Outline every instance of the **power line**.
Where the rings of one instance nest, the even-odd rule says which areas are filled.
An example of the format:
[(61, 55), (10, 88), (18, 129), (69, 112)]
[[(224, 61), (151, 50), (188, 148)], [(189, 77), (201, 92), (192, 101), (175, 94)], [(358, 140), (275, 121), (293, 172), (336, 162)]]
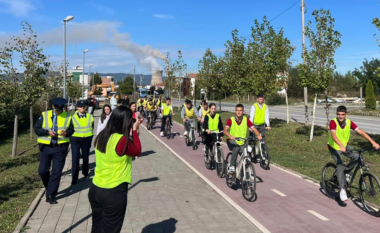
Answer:
[(294, 6), (301, 1), (299, 0), (293, 4), (288, 8), (275, 17), (271, 20), (269, 21), (271, 22), (283, 14)]

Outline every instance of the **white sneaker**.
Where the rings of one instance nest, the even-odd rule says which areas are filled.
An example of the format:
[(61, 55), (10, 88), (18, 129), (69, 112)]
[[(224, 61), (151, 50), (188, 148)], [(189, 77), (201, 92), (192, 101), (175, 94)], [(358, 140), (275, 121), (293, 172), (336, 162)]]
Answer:
[(341, 189), (340, 193), (340, 197), (341, 201), (345, 202), (346, 201), (348, 200), (346, 191), (344, 190), (346, 189)]
[(162, 137), (164, 136), (164, 132), (162, 130), (160, 133), (161, 138)]
[(235, 167), (234, 166), (230, 166), (228, 169), (229, 174), (230, 173), (234, 173), (235, 171)]
[(189, 131), (185, 131), (183, 135), (186, 136), (187, 136), (188, 132)]

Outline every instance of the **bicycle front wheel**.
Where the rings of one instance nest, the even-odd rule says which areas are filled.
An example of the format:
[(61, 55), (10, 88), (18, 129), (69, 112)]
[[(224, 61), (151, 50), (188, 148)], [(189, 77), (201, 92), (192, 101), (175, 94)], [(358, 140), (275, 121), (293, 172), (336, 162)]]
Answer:
[(256, 177), (255, 170), (252, 163), (249, 161), (247, 161), (245, 165), (245, 174), (243, 174), (242, 181), (242, 194), (244, 198), (248, 201), (252, 201), (254, 198), (256, 194), (255, 192), (256, 186)]
[(379, 181), (377, 177), (371, 173), (364, 173), (360, 179), (359, 182), (359, 188), (360, 196), (364, 209), (373, 216), (380, 217), (380, 186)]
[(216, 155), (215, 160), (216, 170), (218, 177), (222, 178), (223, 177), (225, 173), (226, 167), (225, 168), (226, 163), (225, 163), (223, 151), (221, 147), (218, 147), (216, 150)]
[(227, 171), (227, 170), (231, 163), (232, 154), (231, 152), (227, 154), (226, 159), (224, 163), (226, 165), (225, 172), (226, 183), (229, 188), (234, 188), (235, 184), (235, 174), (232, 174)]
[[(166, 135), (167, 139), (170, 139), (171, 137), (171, 128), (172, 127), (168, 126), (167, 127)], [(171, 123), (166, 123), (169, 124)]]
[(339, 190), (339, 185), (337, 177), (336, 169), (336, 165), (332, 163), (327, 163), (323, 169), (322, 174), (322, 187), (324, 190), (327, 196), (334, 199), (338, 194), (340, 189)]
[(263, 157), (260, 162), (260, 166), (265, 170), (269, 170), (270, 169), (269, 164), (270, 166), (270, 159), (269, 150), (266, 144), (262, 144), (261, 146), (262, 154)]
[(197, 150), (197, 147), (195, 134), (195, 130), (193, 130), (191, 131), (192, 135), (192, 146), (193, 150)]

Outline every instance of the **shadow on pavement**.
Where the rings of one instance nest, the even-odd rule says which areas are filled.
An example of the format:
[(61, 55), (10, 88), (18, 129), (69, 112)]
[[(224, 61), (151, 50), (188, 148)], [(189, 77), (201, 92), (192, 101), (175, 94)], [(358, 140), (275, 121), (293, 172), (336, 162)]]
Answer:
[(172, 233), (176, 232), (176, 223), (179, 221), (174, 218), (171, 218), (158, 223), (156, 223), (150, 224), (145, 227), (142, 229), (142, 233), (152, 233), (159, 232)]
[(155, 154), (156, 152), (152, 150), (148, 150), (150, 151), (145, 151), (141, 153), (140, 157), (145, 156), (147, 156), (151, 154)]
[[(322, 184), (322, 182), (320, 182), (320, 186), (319, 191), (326, 197), (330, 199), (335, 200), (335, 201), (338, 205), (342, 207), (346, 207), (348, 205), (340, 200), (339, 195), (337, 195), (334, 199), (333, 197), (326, 193), (327, 192), (323, 189)], [(336, 194), (332, 194), (330, 195), (334, 195)]]
[(153, 178), (143, 179), (142, 179), (135, 183), (131, 186), (130, 186), (128, 190), (130, 190), (138, 184), (142, 182), (150, 182), (159, 180), (159, 178), (157, 177), (151, 177)]
[(70, 232), (76, 227), (88, 219), (91, 218), (92, 214), (91, 212), (90, 214), (80, 220), (65, 230), (61, 232), (64, 233), (68, 233)]

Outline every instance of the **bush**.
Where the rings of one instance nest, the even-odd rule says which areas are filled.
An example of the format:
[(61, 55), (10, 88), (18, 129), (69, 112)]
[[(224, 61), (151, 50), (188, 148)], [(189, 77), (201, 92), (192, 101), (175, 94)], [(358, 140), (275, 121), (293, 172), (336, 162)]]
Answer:
[(372, 110), (376, 109), (376, 97), (374, 93), (374, 87), (371, 80), (369, 80), (366, 87), (366, 96), (365, 103), (366, 109), (372, 109)]
[(286, 104), (286, 100), (285, 97), (275, 94), (274, 95), (266, 97), (266, 104), (269, 105), (284, 105)]

